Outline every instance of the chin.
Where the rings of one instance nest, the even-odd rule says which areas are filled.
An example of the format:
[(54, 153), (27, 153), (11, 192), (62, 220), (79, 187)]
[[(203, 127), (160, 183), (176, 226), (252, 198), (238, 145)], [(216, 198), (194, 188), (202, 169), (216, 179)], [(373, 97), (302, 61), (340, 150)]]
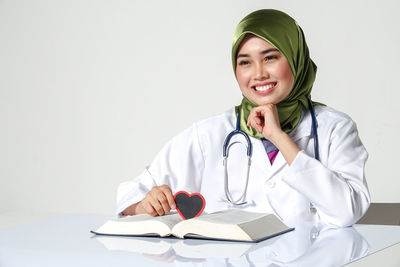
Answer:
[[(252, 91), (245, 94), (244, 94), (242, 90), (242, 94), (248, 99), (252, 102), (259, 106), (270, 104), (275, 104), (279, 103), (275, 101), (277, 99), (274, 99), (276, 97), (266, 96), (261, 96), (256, 94)], [(272, 97), (273, 99), (271, 99)]]
[(252, 99), (249, 98), (252, 102), (259, 106), (270, 104), (275, 104), (274, 101), (267, 99), (254, 98)]

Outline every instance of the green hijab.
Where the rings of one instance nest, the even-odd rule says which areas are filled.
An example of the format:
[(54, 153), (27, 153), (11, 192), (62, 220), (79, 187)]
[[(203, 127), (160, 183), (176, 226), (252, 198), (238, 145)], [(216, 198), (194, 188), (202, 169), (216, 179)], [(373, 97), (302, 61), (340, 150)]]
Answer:
[[(277, 10), (269, 9), (262, 9), (254, 12), (246, 16), (238, 25), (233, 35), (232, 52), (232, 61), (234, 72), (236, 69), (236, 61), (237, 51), (242, 40), (248, 34), (252, 34), (261, 38), (277, 48), (287, 59), (294, 76), (294, 87), (286, 98), (277, 104), (279, 118), (282, 130), (289, 134), (300, 122), (303, 107), (307, 109), (309, 108), (307, 97), (311, 99), (311, 90), (316, 75), (317, 67), (311, 59), (309, 55), (308, 47), (305, 40), (304, 33), (295, 20), (285, 13)], [(248, 134), (254, 137), (261, 138), (264, 136), (251, 127), (247, 126), (247, 119), (252, 108), (258, 106), (244, 96), (241, 105), (236, 107), (236, 112), (240, 112), (241, 117), (240, 128)]]

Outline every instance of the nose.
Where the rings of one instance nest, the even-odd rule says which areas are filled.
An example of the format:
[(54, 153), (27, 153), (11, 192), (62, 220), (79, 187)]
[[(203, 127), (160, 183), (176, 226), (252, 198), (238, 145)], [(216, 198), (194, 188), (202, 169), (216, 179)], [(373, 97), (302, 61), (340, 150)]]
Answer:
[(264, 80), (268, 78), (268, 72), (265, 68), (263, 64), (256, 64), (254, 72), (254, 76), (255, 80)]

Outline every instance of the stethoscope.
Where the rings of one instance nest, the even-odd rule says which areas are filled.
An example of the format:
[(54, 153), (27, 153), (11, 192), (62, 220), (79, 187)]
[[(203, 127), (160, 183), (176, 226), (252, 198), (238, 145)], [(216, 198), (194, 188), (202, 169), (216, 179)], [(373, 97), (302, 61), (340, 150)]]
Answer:
[[(246, 196), (249, 178), (250, 169), (252, 153), (252, 144), (249, 137), (245, 132), (240, 129), (240, 112), (238, 112), (235, 130), (229, 133), (224, 142), (223, 149), (223, 155), (224, 177), (224, 189), (225, 193), (226, 201), (233, 205), (243, 205), (248, 204), (246, 200)], [(237, 141), (230, 143), (231, 138), (236, 135), (242, 135), (246, 139), (247, 145), (247, 160), (246, 181), (244, 190), (242, 195), (237, 199), (235, 201), (229, 191), (228, 178), (227, 161), (230, 147), (235, 144), (242, 142)], [(317, 124), (314, 107), (310, 99), (307, 98), (308, 103), (312, 121), (312, 131), (314, 142), (314, 155), (315, 159), (319, 160), (319, 149), (317, 129)]]

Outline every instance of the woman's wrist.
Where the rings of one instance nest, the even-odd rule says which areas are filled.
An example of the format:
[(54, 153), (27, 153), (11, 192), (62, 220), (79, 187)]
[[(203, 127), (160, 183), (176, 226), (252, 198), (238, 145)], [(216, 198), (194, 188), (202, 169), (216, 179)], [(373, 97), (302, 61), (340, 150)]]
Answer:
[(301, 150), (293, 141), (290, 137), (289, 135), (282, 131), (280, 133), (275, 135), (270, 141), (277, 147), (284, 157), (286, 161), (290, 166), (292, 162), (293, 162), (297, 155)]
[(136, 202), (138, 203), (133, 204), (128, 207), (123, 211), (122, 210), (122, 215), (128, 216), (133, 215), (134, 215), (138, 214), (137, 209), (140, 202)]
[(263, 136), (270, 141), (279, 149), (278, 145), (287, 137), (284, 135), (288, 135), (280, 128), (273, 133), (268, 136)]

